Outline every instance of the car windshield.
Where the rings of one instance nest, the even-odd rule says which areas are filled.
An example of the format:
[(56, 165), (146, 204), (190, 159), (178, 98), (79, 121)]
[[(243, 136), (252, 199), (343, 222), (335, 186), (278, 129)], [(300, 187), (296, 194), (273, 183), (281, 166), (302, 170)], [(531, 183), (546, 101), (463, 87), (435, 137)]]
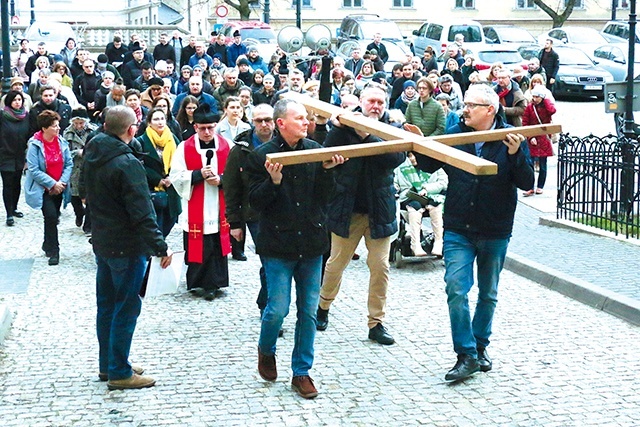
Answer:
[(594, 30), (588, 29), (581, 29), (580, 31), (576, 31), (571, 33), (571, 42), (576, 43), (590, 43), (588, 44), (606, 43), (607, 42), (601, 34)]
[(366, 21), (362, 22), (361, 26), (363, 34), (363, 39), (373, 39), (375, 33), (380, 33), (383, 37), (383, 39), (390, 40), (403, 40), (403, 37), (396, 23), (389, 21)]
[(530, 42), (535, 43), (536, 41), (530, 33), (523, 28), (500, 28), (499, 32), (504, 42), (521, 43), (528, 43)]
[(482, 31), (480, 27), (468, 25), (451, 25), (449, 29), (448, 38), (448, 42), (454, 42), (456, 34), (462, 34), (464, 37), (464, 42), (478, 43), (482, 41)]
[(258, 40), (262, 43), (276, 43), (276, 39), (275, 34), (272, 29), (264, 28), (252, 28), (250, 29), (241, 29), (241, 34), (243, 39), (245, 40), (250, 38)]
[(516, 51), (478, 51), (478, 57), (482, 62), (491, 64), (497, 62), (501, 62), (504, 64), (515, 64), (523, 62), (522, 56)]
[(590, 59), (585, 53), (580, 50), (576, 49), (559, 49), (557, 50), (561, 65), (593, 65), (593, 63)]
[(66, 42), (69, 37), (75, 37), (73, 33), (69, 31), (68, 27), (64, 26), (42, 26), (38, 27), (34, 27), (30, 29), (24, 37), (28, 39), (34, 41), (51, 41)]

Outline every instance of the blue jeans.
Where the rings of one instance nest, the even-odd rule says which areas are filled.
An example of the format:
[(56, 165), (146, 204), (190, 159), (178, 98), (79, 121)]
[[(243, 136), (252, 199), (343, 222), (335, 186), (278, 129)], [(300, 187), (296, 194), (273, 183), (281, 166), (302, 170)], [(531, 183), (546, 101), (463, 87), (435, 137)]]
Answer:
[(147, 256), (138, 256), (118, 258), (106, 258), (96, 254), (97, 270), (96, 283), (97, 305), (97, 333), (99, 344), (99, 367), (101, 373), (107, 373), (110, 380), (128, 379), (133, 373), (128, 360), (133, 335), (141, 308), (141, 299), (139, 294), (147, 263)]
[(267, 304), (263, 313), (259, 345), (259, 350), (262, 354), (273, 355), (276, 351), (276, 341), (284, 319), (288, 314), (291, 301), (291, 293), (292, 279), (295, 279), (297, 316), (291, 365), (294, 377), (307, 375), (313, 364), (314, 356), (314, 344), (316, 329), (316, 315), (319, 299), (321, 275), (322, 256), (312, 258), (292, 260), (268, 257), (262, 258), (267, 280), (268, 295)]
[[(266, 306), (267, 302), (267, 294), (266, 277), (263, 265), (261, 265), (259, 272), (260, 282), (260, 290), (256, 302), (260, 310), (264, 310)], [(246, 224), (247, 230), (248, 228), (255, 245), (259, 231), (259, 221), (253, 221), (251, 222), (247, 222)], [(261, 261), (262, 264), (262, 257), (260, 257)]]
[[(477, 358), (477, 347), (488, 347), (491, 333), (492, 321), (497, 301), (499, 276), (504, 264), (509, 238), (501, 239), (492, 239), (470, 238), (451, 231), (445, 231), (444, 238), (445, 280), (454, 351), (458, 354), (466, 354)], [(471, 319), (468, 301), (468, 294), (474, 283), (474, 259), (477, 263), (478, 291), (478, 297), (473, 319)]]

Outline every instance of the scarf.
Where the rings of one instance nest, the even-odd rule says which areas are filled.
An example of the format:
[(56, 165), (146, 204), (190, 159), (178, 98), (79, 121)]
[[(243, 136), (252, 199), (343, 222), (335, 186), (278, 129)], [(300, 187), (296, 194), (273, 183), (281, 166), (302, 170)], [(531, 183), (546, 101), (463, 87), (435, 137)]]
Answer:
[(508, 87), (503, 89), (499, 92), (498, 93), (500, 105), (501, 104), (504, 108), (506, 105), (507, 104), (505, 99), (508, 94), (509, 96), (509, 94), (511, 90), (511, 85), (510, 83)]
[(62, 175), (64, 168), (64, 160), (61, 146), (60, 144), (58, 135), (56, 135), (52, 141), (45, 141), (43, 131), (41, 130), (34, 134), (33, 138), (41, 142), (43, 149), (43, 154), (45, 161), (45, 173), (57, 181), (59, 181)]
[(138, 109), (133, 110), (136, 116), (136, 119), (138, 123), (141, 123), (143, 118), (142, 109), (141, 107), (136, 108)]
[(169, 171), (173, 155), (176, 150), (176, 146), (173, 135), (167, 125), (163, 130), (162, 134), (158, 134), (154, 129), (148, 126), (145, 132), (155, 148), (162, 148), (162, 161), (164, 168), (165, 175), (169, 174)]
[(5, 106), (3, 110), (2, 109), (2, 114), (3, 118), (9, 121), (14, 122), (18, 122), (24, 120), (27, 115), (26, 109), (23, 106), (20, 110), (16, 110), (9, 106)]
[(413, 100), (418, 99), (418, 95), (416, 92), (413, 97), (409, 98), (404, 91), (403, 91), (401, 95), (401, 98), (404, 103), (407, 104)]

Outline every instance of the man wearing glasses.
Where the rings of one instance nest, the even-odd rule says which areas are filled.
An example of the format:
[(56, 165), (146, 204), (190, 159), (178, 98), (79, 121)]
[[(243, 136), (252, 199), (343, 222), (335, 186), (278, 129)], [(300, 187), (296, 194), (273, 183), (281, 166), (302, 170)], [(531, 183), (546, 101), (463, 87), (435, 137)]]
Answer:
[[(512, 230), (517, 200), (517, 188), (528, 190), (534, 186), (534, 173), (523, 150), (524, 136), (512, 132), (502, 141), (490, 141), (456, 146), (461, 150), (496, 163), (498, 167), (498, 175), (477, 176), (415, 152), (419, 168), (431, 174), (442, 166), (450, 179), (444, 209), (444, 249), (446, 290), (454, 349), (458, 358), (457, 363), (445, 376), (446, 381), (458, 381), (479, 371), (486, 372), (492, 370), (492, 362), (486, 350), (491, 334), (492, 319), (497, 302), (498, 283)], [(492, 88), (486, 85), (472, 85), (465, 93), (462, 122), (448, 129), (446, 133), (461, 133), (506, 128), (510, 127), (497, 113), (499, 106), (499, 98)], [(473, 319), (470, 314), (467, 296), (473, 284), (474, 270), (474, 259), (477, 265), (478, 297)]]
[(201, 104), (193, 113), (196, 134), (191, 137), (178, 146), (171, 165), (170, 179), (182, 200), (182, 213), (178, 221), (183, 230), (183, 242), (185, 250), (185, 263), (188, 267), (186, 273), (187, 289), (208, 301), (212, 300), (220, 293), (220, 289), (228, 287), (229, 281), (227, 256), (231, 250), (229, 227), (225, 214), (225, 199), (222, 187), (222, 179), (230, 149), (230, 144), (225, 138), (213, 132), (221, 116), (207, 104)]
[[(251, 234), (254, 244), (257, 240), (259, 213), (249, 205), (249, 179), (247, 174), (242, 172), (245, 170), (248, 156), (254, 149), (273, 138), (275, 126), (273, 119), (273, 107), (266, 104), (259, 104), (253, 108), (252, 128), (238, 135), (234, 141), (236, 145), (231, 149), (225, 170), (223, 182), (225, 190), (227, 219), (230, 224), (231, 237), (242, 243), (245, 238), (245, 224)], [(267, 295), (266, 280), (263, 267), (260, 267), (260, 291), (256, 302), (262, 314), (267, 302)]]
[(99, 377), (101, 381), (108, 381), (108, 389), (136, 389), (154, 386), (155, 379), (141, 375), (144, 369), (129, 363), (128, 358), (133, 335), (141, 308), (140, 291), (149, 255), (161, 256), (161, 265), (164, 269), (172, 262), (167, 246), (157, 225), (144, 168), (129, 145), (137, 131), (135, 112), (125, 106), (113, 106), (106, 114), (104, 125), (105, 132), (96, 135), (84, 149), (84, 179), (87, 202), (91, 204), (92, 242), (97, 264), (96, 284), (97, 300), (97, 335), (99, 343)]

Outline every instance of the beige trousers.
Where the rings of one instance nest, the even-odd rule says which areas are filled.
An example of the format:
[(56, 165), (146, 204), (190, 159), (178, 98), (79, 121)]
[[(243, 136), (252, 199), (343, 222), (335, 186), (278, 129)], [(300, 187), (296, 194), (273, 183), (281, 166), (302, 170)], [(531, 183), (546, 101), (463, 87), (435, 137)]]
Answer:
[(349, 263), (363, 235), (368, 252), (367, 263), (370, 273), (368, 304), (368, 327), (371, 328), (383, 322), (385, 314), (386, 298), (389, 276), (389, 257), (391, 237), (376, 239), (371, 238), (368, 215), (362, 214), (352, 214), (348, 238), (344, 238), (332, 233), (331, 238), (331, 253), (326, 265), (324, 275), (322, 287), (320, 291), (320, 308), (328, 310), (340, 290), (343, 272)]

